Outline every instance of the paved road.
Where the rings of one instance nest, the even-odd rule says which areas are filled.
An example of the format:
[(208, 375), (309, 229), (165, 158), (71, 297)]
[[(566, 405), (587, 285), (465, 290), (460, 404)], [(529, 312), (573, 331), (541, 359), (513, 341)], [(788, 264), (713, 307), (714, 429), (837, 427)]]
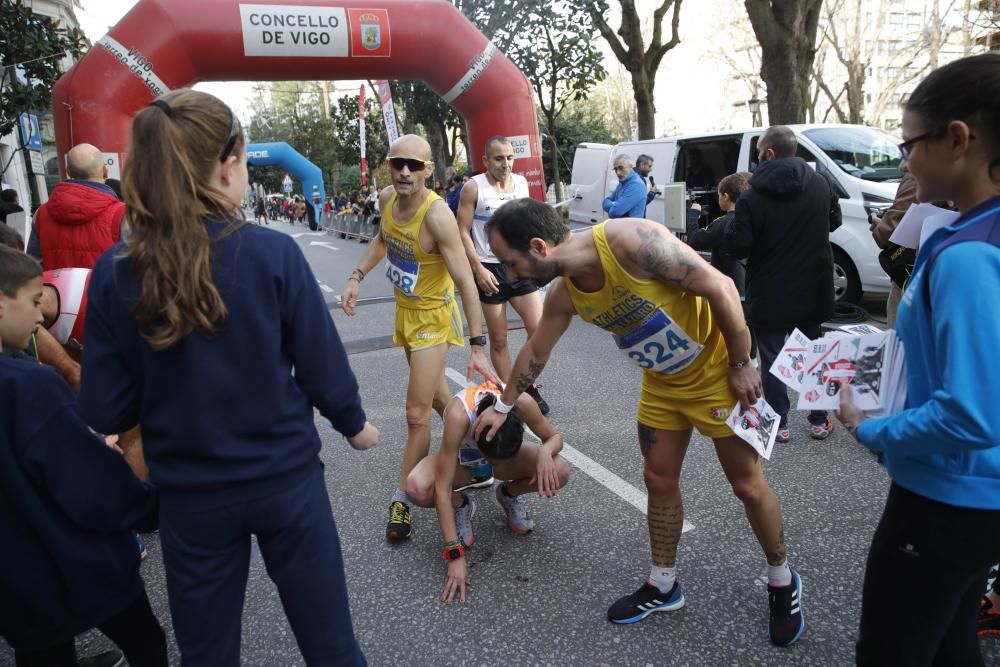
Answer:
[[(679, 565), (689, 604), (677, 613), (655, 615), (635, 626), (618, 627), (605, 621), (606, 607), (619, 596), (632, 591), (648, 572), (648, 559), (640, 456), (633, 432), (639, 377), (598, 329), (574, 322), (542, 375), (543, 392), (552, 406), (551, 419), (574, 451), (570, 483), (554, 500), (527, 500), (537, 524), (534, 534), (523, 538), (508, 531), (488, 491), (477, 491), (476, 544), (469, 552), (473, 584), (467, 604), (444, 607), (438, 601), (445, 570), (435, 512), (415, 510), (413, 538), (405, 545), (388, 545), (383, 538), (389, 497), (395, 485), (405, 434), (403, 411), (407, 368), (400, 349), (384, 349), (351, 356), (369, 417), (383, 431), (380, 446), (368, 452), (355, 452), (319, 418), (328, 485), (343, 542), (356, 633), (372, 665), (769, 665), (851, 665), (860, 606), (860, 588), (867, 546), (882, 507), (889, 480), (870, 454), (839, 429), (824, 443), (809, 439), (804, 414), (792, 414), (793, 442), (778, 446), (765, 470), (783, 505), (791, 562), (802, 573), (805, 637), (791, 649), (772, 648), (766, 636), (767, 593), (761, 580), (765, 563), (737, 500), (732, 496), (709, 441), (697, 435), (691, 443), (682, 476), (686, 515), (693, 527), (681, 541)], [(243, 664), (257, 666), (302, 664), (275, 591), (259, 558), (252, 563), (244, 617)], [(298, 238), (320, 281), (338, 293), (366, 246), (338, 238), (302, 235)], [(391, 331), (392, 305), (365, 306), (354, 319), (335, 309), (333, 316), (345, 342), (385, 335)], [(142, 571), (157, 615), (171, 632), (158, 540), (152, 535)], [(388, 283), (375, 271), (364, 284), (364, 296), (389, 295)], [(77, 643), (82, 654), (107, 646), (104, 637), (90, 632)], [(451, 350), (448, 367), (464, 372), (467, 351)], [(987, 661), (1000, 665), (1000, 643), (984, 644)], [(523, 331), (511, 336), (515, 353), (524, 340)], [(432, 443), (440, 438), (440, 420), (434, 418)], [(12, 664), (9, 650), (0, 649), (0, 663)], [(178, 662), (171, 635), (172, 661)], [(303, 233), (281, 225), (280, 231)]]

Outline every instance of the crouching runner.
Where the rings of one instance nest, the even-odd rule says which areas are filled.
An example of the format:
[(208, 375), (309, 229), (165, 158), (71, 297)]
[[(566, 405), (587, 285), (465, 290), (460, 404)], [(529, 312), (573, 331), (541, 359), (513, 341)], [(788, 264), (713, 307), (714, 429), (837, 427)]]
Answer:
[[(464, 603), (469, 579), (465, 551), (474, 541), (472, 521), (477, 506), (469, 495), (455, 490), (469, 484), (472, 478), (469, 470), (487, 459), (493, 466), (495, 477), (506, 481), (495, 487), (495, 500), (505, 514), (510, 530), (524, 536), (533, 530), (534, 524), (520, 497), (535, 490), (541, 498), (552, 498), (569, 478), (569, 465), (558, 455), (563, 446), (562, 438), (542, 414), (537, 403), (527, 394), (520, 395), (509, 418), (491, 442), (484, 437), (477, 442), (473, 434), (473, 428), (477, 415), (494, 404), (502, 389), (491, 382), (463, 389), (451, 399), (445, 408), (442, 441), (439, 451), (424, 458), (407, 477), (406, 494), (419, 507), (436, 507), (444, 540), (444, 557), (448, 562), (448, 572), (441, 599), (448, 604), (457, 596)], [(541, 445), (523, 439), (526, 425), (542, 441)]]

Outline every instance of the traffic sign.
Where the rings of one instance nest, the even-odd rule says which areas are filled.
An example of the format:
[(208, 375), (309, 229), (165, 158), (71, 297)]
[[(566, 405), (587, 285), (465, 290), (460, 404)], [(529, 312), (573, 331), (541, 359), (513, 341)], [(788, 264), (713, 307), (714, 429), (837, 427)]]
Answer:
[(35, 114), (21, 113), (19, 116), (19, 125), (21, 132), (22, 145), (29, 150), (42, 151), (42, 140), (38, 118)]

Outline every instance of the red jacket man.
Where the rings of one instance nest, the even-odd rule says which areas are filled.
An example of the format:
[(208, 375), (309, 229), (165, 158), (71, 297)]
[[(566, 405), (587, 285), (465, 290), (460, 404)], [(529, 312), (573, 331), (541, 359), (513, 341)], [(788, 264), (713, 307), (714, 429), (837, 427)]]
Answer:
[(89, 144), (80, 144), (71, 149), (67, 156), (67, 171), (70, 179), (57, 185), (46, 203), (39, 208), (36, 215), (35, 228), (40, 243), (42, 260), (46, 270), (66, 268), (92, 268), (100, 255), (118, 241), (125, 205), (104, 182), (107, 176), (107, 168), (100, 150)]

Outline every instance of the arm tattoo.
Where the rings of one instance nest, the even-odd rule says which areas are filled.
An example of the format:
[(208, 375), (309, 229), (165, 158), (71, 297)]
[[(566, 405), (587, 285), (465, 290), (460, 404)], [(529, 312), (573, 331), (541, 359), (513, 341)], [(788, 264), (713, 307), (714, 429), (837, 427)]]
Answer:
[(647, 458), (650, 451), (656, 440), (655, 429), (648, 427), (641, 423), (638, 423), (638, 434), (640, 449), (644, 459)]
[(785, 562), (786, 558), (785, 540), (783, 528), (780, 528), (777, 542), (772, 550), (766, 550), (765, 553), (768, 564), (772, 566), (778, 566)]
[(545, 367), (545, 363), (537, 362), (534, 360), (529, 360), (528, 367), (528, 372), (519, 376), (515, 385), (519, 394), (524, 392), (531, 388), (537, 378)]
[(687, 289), (686, 284), (692, 273), (696, 270), (697, 266), (679, 247), (666, 241), (654, 232), (646, 229), (642, 226), (637, 226), (636, 232), (640, 239), (640, 244), (638, 249), (631, 258), (638, 266), (662, 281), (673, 284), (683, 290)]
[(676, 560), (677, 546), (683, 530), (683, 504), (679, 503), (675, 505), (654, 505), (651, 501), (648, 506), (648, 514), (647, 519), (651, 550), (652, 560), (655, 565), (662, 567), (674, 567)]

